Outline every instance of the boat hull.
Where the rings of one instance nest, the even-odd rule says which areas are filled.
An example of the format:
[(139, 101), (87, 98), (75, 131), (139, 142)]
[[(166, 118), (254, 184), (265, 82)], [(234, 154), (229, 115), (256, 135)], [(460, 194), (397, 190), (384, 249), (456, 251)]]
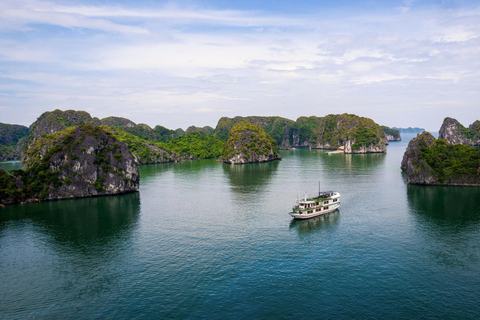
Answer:
[(311, 219), (312, 218), (327, 214), (334, 211), (338, 209), (340, 205), (340, 203), (339, 202), (329, 206), (329, 209), (320, 211), (319, 212), (315, 212), (308, 214), (304, 213), (300, 214), (299, 213), (291, 212), (289, 213), (294, 219), (299, 220)]

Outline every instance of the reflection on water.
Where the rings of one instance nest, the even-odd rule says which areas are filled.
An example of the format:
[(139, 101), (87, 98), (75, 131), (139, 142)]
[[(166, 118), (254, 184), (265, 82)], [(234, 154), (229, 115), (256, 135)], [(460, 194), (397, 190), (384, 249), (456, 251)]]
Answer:
[[(345, 168), (350, 171), (353, 170), (357, 172), (368, 171), (375, 171), (378, 167), (382, 165), (386, 157), (386, 153), (370, 153), (368, 154), (344, 154), (345, 160)], [(325, 161), (327, 166), (331, 162)]]
[(0, 237), (4, 228), (10, 227), (14, 224), (31, 223), (35, 225), (37, 230), (41, 230), (51, 235), (57, 242), (74, 247), (78, 245), (101, 244), (106, 244), (119, 233), (124, 232), (134, 226), (139, 217), (140, 203), (139, 192), (123, 195), (47, 202), (38, 204), (8, 206), (0, 210)]
[(273, 161), (269, 162), (235, 165), (223, 164), (223, 170), (229, 181), (234, 191), (241, 193), (248, 193), (261, 191), (269, 182), (272, 176), (276, 172), (280, 162), (278, 161)]
[(469, 225), (476, 224), (480, 221), (480, 188), (471, 187), (427, 186), (408, 185), (407, 190), (408, 201), (414, 212), (424, 217), (425, 221), (430, 221), (442, 225), (447, 224), (455, 228)]
[(167, 172), (172, 173), (176, 176), (181, 177), (189, 177), (197, 179), (200, 173), (218, 169), (222, 164), (217, 162), (216, 159), (204, 159), (202, 160), (198, 160), (179, 162), (166, 163), (145, 165), (139, 166), (139, 171), (140, 175), (141, 183), (147, 182), (153, 179), (157, 179), (159, 175), (167, 173)]
[(432, 259), (443, 265), (450, 267), (460, 266), (464, 268), (476, 266), (480, 263), (480, 244), (478, 240), (478, 229), (480, 225), (480, 188), (464, 187), (419, 186), (408, 185), (407, 192), (410, 209), (417, 224), (416, 229), (420, 237), (425, 240), (420, 243), (426, 243), (424, 249)]
[(338, 209), (333, 212), (315, 218), (304, 220), (292, 220), (289, 227), (291, 230), (295, 229), (300, 236), (314, 233), (319, 232), (323, 230), (332, 228), (338, 224), (340, 217), (340, 213)]

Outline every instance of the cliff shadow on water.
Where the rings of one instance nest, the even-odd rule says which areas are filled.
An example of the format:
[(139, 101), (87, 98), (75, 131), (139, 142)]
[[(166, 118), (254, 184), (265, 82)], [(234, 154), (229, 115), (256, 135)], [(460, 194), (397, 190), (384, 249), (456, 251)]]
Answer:
[(138, 192), (128, 194), (111, 196), (47, 202), (37, 204), (13, 205), (0, 209), (0, 238), (3, 231), (17, 227), (21, 228), (26, 226), (47, 237), (61, 246), (71, 250), (83, 252), (87, 254), (91, 248), (98, 246), (103, 247), (108, 246), (110, 242), (116, 242), (118, 238), (127, 238), (135, 227), (139, 218), (140, 204), (140, 196)]
[(155, 179), (155, 178), (159, 176), (167, 173), (171, 173), (177, 176), (184, 177), (194, 177), (198, 178), (199, 174), (203, 172), (208, 172), (212, 170), (217, 170), (222, 164), (217, 162), (216, 159), (204, 159), (200, 160), (190, 160), (179, 162), (164, 163), (143, 165), (139, 166), (139, 172), (141, 181), (141, 185)]
[(223, 170), (228, 179), (229, 182), (235, 192), (248, 194), (261, 192), (268, 184), (272, 177), (276, 172), (280, 163), (279, 161), (273, 161), (269, 162), (261, 163), (239, 164), (235, 165), (223, 164)]
[(478, 230), (480, 225), (480, 188), (448, 186), (429, 186), (407, 185), (407, 195), (410, 211), (414, 219), (417, 239), (417, 243), (422, 244), (422, 256), (447, 267), (458, 266), (477, 269), (480, 262), (480, 247)]
[(454, 228), (472, 225), (480, 224), (480, 187), (439, 186), (429, 186), (407, 185), (407, 195), (410, 208), (416, 217), (422, 217), (422, 220)]

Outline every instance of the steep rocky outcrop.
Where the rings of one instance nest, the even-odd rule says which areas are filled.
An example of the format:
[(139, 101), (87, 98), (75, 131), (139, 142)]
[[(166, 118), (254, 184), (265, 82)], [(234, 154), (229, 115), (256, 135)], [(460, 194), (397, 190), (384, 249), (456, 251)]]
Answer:
[(92, 118), (90, 114), (84, 111), (69, 110), (63, 111), (57, 109), (50, 112), (45, 112), (29, 127), (29, 134), (23, 148), (26, 149), (41, 137), (47, 134), (53, 134), (69, 127), (82, 125), (85, 124), (90, 124), (95, 126), (101, 124), (99, 118)]
[(402, 171), (406, 172), (407, 182), (413, 184), (434, 184), (438, 183), (438, 178), (431, 169), (429, 165), (422, 160), (419, 160), (419, 155), (421, 152), (420, 148), (428, 148), (433, 146), (435, 142), (435, 137), (426, 131), (421, 134), (417, 134), (417, 137), (411, 140), (404, 154), (401, 164)]
[(439, 138), (447, 141), (451, 144), (461, 144), (471, 146), (480, 146), (480, 121), (476, 121), (470, 125), (468, 129), (466, 128), (455, 119), (447, 117), (444, 121), (439, 131)]
[(410, 141), (405, 153), (401, 164), (401, 168), (406, 174), (407, 182), (411, 184), (432, 185), (449, 185), (472, 186), (480, 186), (480, 149), (459, 144), (453, 145), (442, 139), (436, 139), (428, 132), (424, 132)]
[[(3, 181), (7, 182), (1, 186), (3, 194), (9, 194), (0, 201), (4, 204), (33, 201), (42, 201), (118, 194), (137, 191), (139, 186), (139, 172), (133, 156), (126, 145), (114, 137), (111, 133), (100, 128), (89, 125), (82, 125), (77, 127), (71, 127), (54, 134), (44, 136), (38, 139), (27, 151), (23, 162), (26, 169), (13, 172), (14, 176), (10, 179), (3, 174)], [(14, 190), (11, 185), (15, 184)]]
[(249, 117), (221, 118), (215, 130), (215, 134), (224, 140), (229, 130), (237, 123), (244, 122), (253, 123), (259, 126), (272, 136), (275, 140), (279, 148), (286, 149), (298, 147), (306, 147), (322, 149), (336, 149), (340, 147), (344, 147), (346, 153), (362, 153), (385, 152), (388, 141), (386, 136), (379, 125), (370, 119), (349, 114), (342, 114), (340, 115), (328, 115), (324, 117), (300, 117), (295, 122), (288, 119), (277, 117)]
[(0, 161), (20, 160), (20, 150), (19, 145), (20, 141), (28, 135), (28, 127), (24, 126), (0, 123)]
[(384, 132), (386, 136), (388, 141), (401, 141), (401, 137), (400, 132), (399, 130), (393, 129), (387, 126), (381, 126), (381, 128)]
[(245, 122), (237, 124), (230, 130), (229, 137), (224, 147), (222, 159), (225, 163), (234, 164), (239, 164), (263, 162), (277, 160), (281, 159), (275, 140), (260, 127), (254, 124)]

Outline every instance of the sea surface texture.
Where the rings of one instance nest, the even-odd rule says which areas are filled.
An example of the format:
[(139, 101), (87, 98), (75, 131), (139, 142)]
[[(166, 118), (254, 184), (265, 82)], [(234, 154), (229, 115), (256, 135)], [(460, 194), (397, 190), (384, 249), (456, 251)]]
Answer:
[[(403, 135), (404, 141), (390, 143), (387, 154), (346, 155), (342, 154), (326, 155), (325, 151), (304, 149), (281, 152), (282, 161), (259, 164), (228, 165), (209, 160), (140, 166), (141, 183), (139, 192), (127, 195), (12, 206), (0, 208), (0, 319), (372, 319), (480, 319), (480, 188), (409, 186), (400, 170), (400, 163), (410, 136)], [(293, 221), (288, 214), (299, 195), (318, 192), (318, 180), (323, 191), (333, 190), (341, 192), (341, 208), (325, 216), (305, 221)]]

